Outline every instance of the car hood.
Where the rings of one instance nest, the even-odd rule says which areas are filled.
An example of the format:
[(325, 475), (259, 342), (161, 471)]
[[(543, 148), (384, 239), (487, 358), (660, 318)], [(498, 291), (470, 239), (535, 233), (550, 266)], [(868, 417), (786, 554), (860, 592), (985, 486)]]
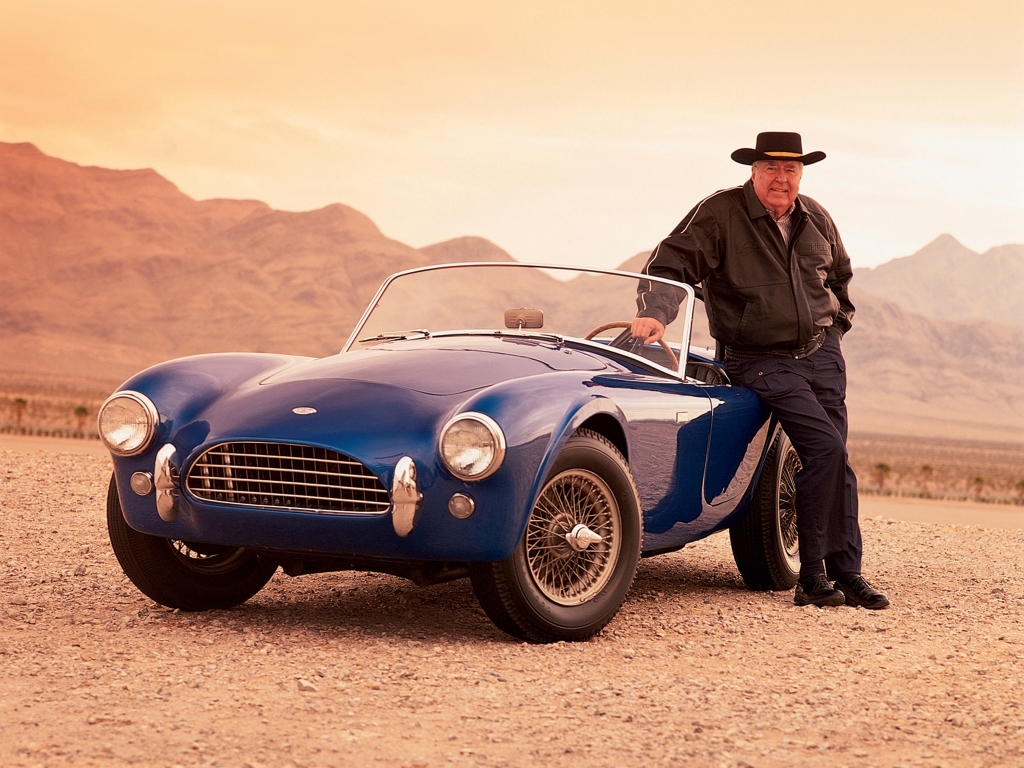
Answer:
[(508, 380), (558, 371), (600, 371), (609, 367), (606, 361), (591, 353), (536, 339), (481, 337), (474, 336), (439, 339), (424, 339), (390, 342), (376, 347), (297, 364), (264, 378), (260, 386), (273, 386), (302, 381), (337, 379), (387, 385), (430, 395), (451, 395), (470, 392)]

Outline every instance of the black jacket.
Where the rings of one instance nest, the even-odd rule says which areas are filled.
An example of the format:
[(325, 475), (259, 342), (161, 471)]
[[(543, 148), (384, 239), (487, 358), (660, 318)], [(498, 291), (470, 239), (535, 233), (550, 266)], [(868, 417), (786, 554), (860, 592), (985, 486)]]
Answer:
[[(797, 196), (789, 247), (748, 180), (743, 186), (719, 191), (699, 203), (654, 251), (643, 273), (703, 286), (710, 330), (715, 339), (728, 347), (790, 349), (806, 347), (824, 330), (840, 337), (850, 328), (855, 309), (847, 293), (852, 274), (850, 261), (831, 218), (825, 209), (807, 196)], [(638, 316), (654, 318), (667, 325), (678, 313), (678, 297), (662, 284), (642, 280), (638, 292)]]

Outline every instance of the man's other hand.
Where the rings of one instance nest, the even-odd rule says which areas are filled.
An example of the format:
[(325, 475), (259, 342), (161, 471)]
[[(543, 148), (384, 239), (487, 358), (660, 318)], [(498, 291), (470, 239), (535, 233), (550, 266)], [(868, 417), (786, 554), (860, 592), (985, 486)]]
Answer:
[(656, 319), (648, 317), (638, 317), (633, 320), (631, 328), (631, 333), (634, 338), (641, 339), (645, 344), (658, 342), (664, 334), (665, 330), (665, 326)]

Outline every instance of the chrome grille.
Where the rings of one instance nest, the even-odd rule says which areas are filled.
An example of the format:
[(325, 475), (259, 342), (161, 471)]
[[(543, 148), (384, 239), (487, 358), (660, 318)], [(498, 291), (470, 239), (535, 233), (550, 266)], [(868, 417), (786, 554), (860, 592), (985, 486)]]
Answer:
[(345, 455), (331, 450), (303, 445), (254, 442), (236, 442), (216, 445), (205, 451), (191, 467), (186, 482), (187, 490), (199, 499), (236, 505), (268, 507), (324, 513), (377, 514), (387, 511), (390, 505), (388, 492), (377, 477), (364, 465)]

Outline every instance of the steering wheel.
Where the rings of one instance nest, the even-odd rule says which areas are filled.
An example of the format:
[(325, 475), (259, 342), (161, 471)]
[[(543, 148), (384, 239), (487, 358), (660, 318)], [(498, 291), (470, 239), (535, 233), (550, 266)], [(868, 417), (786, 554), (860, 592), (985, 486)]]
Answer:
[[(585, 335), (585, 340), (591, 340), (598, 334), (606, 330), (614, 328), (632, 328), (632, 321), (613, 321), (596, 327)], [(662, 337), (658, 342), (668, 356), (674, 369), (678, 370), (679, 364), (678, 357)]]

